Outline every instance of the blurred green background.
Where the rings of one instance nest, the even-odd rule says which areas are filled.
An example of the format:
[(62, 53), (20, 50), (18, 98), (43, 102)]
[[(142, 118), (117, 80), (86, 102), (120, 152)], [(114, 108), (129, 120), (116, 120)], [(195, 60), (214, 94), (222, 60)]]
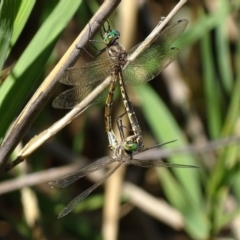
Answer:
[[(129, 94), (141, 126), (146, 147), (176, 139), (179, 140), (165, 147), (173, 149), (191, 144), (199, 145), (226, 137), (235, 136), (239, 134), (240, 74), (239, 1), (218, 0), (212, 1), (202, 1), (190, 0), (175, 16), (173, 22), (182, 19), (188, 19), (189, 23), (185, 33), (172, 45), (181, 49), (180, 55), (163, 73), (150, 83), (128, 89)], [(86, 177), (65, 189), (52, 189), (42, 183), (32, 187), (19, 188), (17, 180), (32, 173), (42, 172), (70, 163), (73, 156), (83, 160), (85, 164), (109, 154), (107, 137), (104, 131), (104, 103), (90, 108), (72, 122), (31, 155), (28, 159), (1, 178), (0, 187), (9, 186), (0, 199), (0, 239), (104, 239), (102, 229), (106, 220), (102, 217), (104, 200), (104, 186), (99, 187), (71, 213), (59, 221), (56, 216), (69, 201), (92, 185), (91, 181)], [(153, 214), (135, 206), (127, 196), (123, 199), (119, 214), (118, 239), (240, 239), (240, 210), (239, 206), (240, 194), (239, 186), (240, 178), (238, 143), (205, 154), (175, 154), (166, 161), (177, 163), (187, 163), (199, 166), (199, 170), (183, 169), (144, 169), (128, 166), (122, 178), (133, 183), (157, 199), (164, 199), (172, 209), (176, 209), (181, 217), (181, 223), (178, 227), (157, 218)], [(12, 123), (32, 95), (100, 6), (102, 1), (93, 0), (85, 1), (76, 0), (68, 1), (25, 0), (19, 1), (1, 1), (0, 30), (0, 65), (2, 69), (0, 92), (0, 141), (2, 141)], [(136, 44), (143, 41), (163, 16), (167, 15), (177, 3), (177, 1), (144, 0), (122, 0), (109, 19), (112, 28), (121, 32), (120, 42), (128, 50)], [(23, 140), (22, 146), (32, 137), (49, 127), (68, 112), (64, 110), (53, 109), (51, 103), (56, 96), (69, 87), (58, 84), (51, 100), (41, 113)], [(113, 108), (113, 121), (124, 112), (119, 92), (117, 92)], [(88, 55), (83, 54), (76, 65), (80, 65), (93, 60)], [(94, 49), (88, 46), (89, 51), (95, 54)], [(98, 33), (95, 39), (101, 39)], [(12, 185), (10, 180), (16, 180)]]

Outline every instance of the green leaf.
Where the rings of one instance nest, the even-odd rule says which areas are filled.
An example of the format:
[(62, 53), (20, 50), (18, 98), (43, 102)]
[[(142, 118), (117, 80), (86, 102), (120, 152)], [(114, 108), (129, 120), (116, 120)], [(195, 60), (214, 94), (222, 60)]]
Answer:
[[(188, 169), (174, 168), (170, 170), (174, 173), (175, 178), (167, 169), (158, 169), (159, 173), (159, 177), (161, 180), (163, 189), (172, 205), (178, 208), (184, 215), (187, 214), (198, 223), (198, 227), (202, 228), (201, 236), (208, 236), (208, 227), (204, 219), (203, 211), (201, 211), (203, 204), (203, 197), (201, 192), (201, 188), (199, 176), (199, 172), (202, 169)], [(169, 111), (161, 100), (153, 90), (147, 85), (136, 87), (136, 91), (141, 98), (147, 100), (141, 102), (141, 106), (152, 131), (160, 143), (172, 140), (177, 139), (178, 141), (168, 145), (165, 145), (164, 148), (175, 148), (184, 146), (188, 143), (178, 125)], [(189, 155), (180, 155), (176, 156), (172, 156), (169, 161), (179, 164), (185, 164), (196, 165), (194, 158)], [(195, 232), (194, 228), (189, 225), (188, 228), (192, 230), (191, 234), (195, 236), (199, 236), (199, 232)]]
[[(185, 146), (187, 142), (181, 131), (181, 130), (171, 114), (164, 104), (154, 91), (149, 86), (145, 84), (144, 86), (140, 86), (136, 87), (137, 92), (141, 99), (147, 99), (147, 101), (142, 101), (141, 104), (144, 114), (154, 134), (160, 143), (169, 141), (177, 139), (178, 141), (174, 142), (173, 144), (169, 144), (163, 147), (169, 148)], [(194, 202), (199, 206), (201, 205), (201, 194), (200, 187), (198, 184), (199, 179), (195, 169), (172, 169), (180, 182)], [(185, 164), (196, 165), (195, 160), (191, 156), (187, 155), (188, 156), (175, 156), (171, 158), (171, 162), (181, 164)]]
[(35, 4), (36, 0), (30, 0), (32, 1), (26, 0), (20, 0), (22, 1), (17, 1), (16, 11), (16, 15), (14, 21), (13, 33), (10, 44), (10, 48), (12, 48), (16, 42), (24, 27), (26, 23)]
[(15, 10), (16, 0), (6, 0), (8, 1), (4, 1), (0, 2), (0, 54), (0, 70), (1, 70), (6, 59), (7, 53), (10, 43), (11, 38), (12, 36), (14, 19), (15, 15)]
[(2, 105), (0, 111), (0, 115), (5, 117), (1, 119), (0, 126), (0, 138), (4, 135), (11, 123), (18, 114), (30, 92), (39, 84), (39, 77), (43, 69), (46, 62), (51, 54), (54, 47), (61, 33), (81, 3), (81, 0), (76, 0), (74, 1), (60, 1), (41, 27), (32, 40), (16, 64), (11, 74), (4, 82), (0, 90), (0, 101)]
[(217, 58), (218, 64), (219, 74), (221, 77), (222, 83), (224, 87), (224, 89), (230, 96), (233, 86), (233, 76), (231, 66), (231, 62), (230, 49), (229, 45), (228, 38), (227, 20), (229, 16), (227, 15), (230, 10), (230, 5), (229, 1), (223, 0), (221, 0), (219, 4), (221, 6), (220, 11), (219, 11), (221, 15), (222, 21), (219, 21), (216, 30), (216, 51), (218, 56)]
[[(217, 78), (214, 69), (214, 62), (213, 57), (211, 51), (212, 51), (211, 46), (210, 40), (209, 33), (205, 33), (201, 41), (202, 59), (204, 59), (203, 64), (202, 62), (203, 70), (203, 77), (204, 85), (206, 109), (207, 109), (208, 130), (212, 139), (216, 139), (220, 135), (222, 122), (221, 124), (221, 113), (220, 109), (222, 106), (222, 104), (219, 104), (221, 100), (220, 96), (221, 94), (219, 87), (217, 83), (216, 78)], [(213, 88), (214, 90), (214, 95), (213, 92)]]

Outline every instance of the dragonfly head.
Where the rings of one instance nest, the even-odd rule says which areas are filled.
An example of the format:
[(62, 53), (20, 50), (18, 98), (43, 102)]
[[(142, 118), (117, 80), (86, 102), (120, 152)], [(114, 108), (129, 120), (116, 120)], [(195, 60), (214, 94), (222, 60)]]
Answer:
[(123, 143), (123, 147), (126, 152), (131, 153), (138, 150), (139, 145), (138, 144), (136, 140), (135, 135), (131, 136), (130, 136), (125, 139)]
[(120, 33), (119, 32), (115, 30), (110, 30), (112, 31), (108, 31), (104, 34), (103, 39), (104, 43), (107, 45), (109, 45), (113, 43), (120, 37)]
[(136, 151), (141, 152), (143, 149), (144, 148), (142, 136), (134, 135), (130, 136), (129, 136), (124, 140), (123, 145), (124, 150), (128, 153), (132, 153)]
[(130, 141), (126, 140), (125, 142), (124, 140), (123, 146), (125, 151), (128, 152), (133, 152), (137, 150), (138, 148), (138, 144), (132, 141)]

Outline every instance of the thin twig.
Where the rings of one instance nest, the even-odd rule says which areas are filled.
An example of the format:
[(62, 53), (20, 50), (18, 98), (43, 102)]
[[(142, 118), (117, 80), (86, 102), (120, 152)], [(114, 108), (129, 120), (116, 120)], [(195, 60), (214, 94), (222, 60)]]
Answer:
[(1, 182), (0, 189), (0, 194), (4, 194), (13, 191), (18, 190), (24, 187), (34, 186), (37, 185), (44, 184), (54, 179), (58, 179), (59, 178), (67, 173), (76, 171), (76, 169), (81, 168), (82, 164), (78, 163), (74, 163), (63, 167), (46, 170), (35, 173), (30, 174), (16, 178), (12, 180)]
[(204, 154), (215, 151), (215, 150), (240, 142), (240, 136), (231, 136), (233, 137), (229, 137), (212, 141), (206, 142), (205, 144), (199, 145), (187, 145), (187, 146), (174, 149), (170, 149), (154, 148), (148, 151), (141, 153), (135, 155), (136, 158), (140, 159), (144, 159), (151, 158), (149, 159), (163, 158), (167, 158), (171, 157), (175, 155), (184, 154)]
[(126, 195), (128, 202), (137, 207), (148, 214), (149, 215), (172, 227), (172, 228), (176, 230), (180, 230), (184, 228), (184, 218), (181, 213), (172, 207), (165, 201), (163, 199), (159, 199), (149, 194), (145, 191), (133, 184), (129, 182), (124, 182), (122, 191), (124, 195)]

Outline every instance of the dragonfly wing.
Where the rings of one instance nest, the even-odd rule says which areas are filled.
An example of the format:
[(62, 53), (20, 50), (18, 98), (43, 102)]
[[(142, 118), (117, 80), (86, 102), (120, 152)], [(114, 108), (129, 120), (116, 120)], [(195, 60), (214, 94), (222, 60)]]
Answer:
[[(152, 44), (156, 44), (162, 46), (167, 49), (171, 48), (172, 44), (176, 41), (176, 39), (180, 37), (186, 28), (189, 20), (183, 19), (172, 24), (168, 25), (158, 34), (156, 38), (151, 45), (150, 45), (146, 48), (152, 48)], [(141, 44), (142, 43), (138, 44), (128, 51), (128, 55), (131, 55)]]
[(162, 43), (163, 42), (170, 47), (176, 39), (180, 37), (186, 28), (189, 20), (183, 19), (172, 24), (168, 25), (161, 31), (156, 39), (156, 42)]
[(147, 49), (144, 53), (144, 56), (137, 58), (135, 61), (131, 62), (123, 72), (123, 78), (125, 83), (132, 86), (144, 83), (149, 81), (156, 77), (164, 69), (172, 62), (173, 62), (179, 53), (179, 49), (175, 48), (172, 48), (167, 51), (164, 49), (157, 53), (151, 49)]
[(63, 217), (73, 210), (77, 205), (77, 204), (83, 200), (94, 190), (110, 177), (122, 164), (122, 162), (120, 162), (112, 169), (99, 181), (82, 193), (72, 200), (61, 212), (58, 217), (58, 218), (62, 218)]
[(142, 160), (136, 159), (132, 159), (128, 162), (130, 163), (137, 166), (142, 167), (148, 168), (153, 167), (158, 167), (175, 168), (198, 168), (198, 167), (191, 165), (180, 164), (168, 163), (164, 162), (161, 160)]
[[(179, 53), (179, 50), (176, 48), (171, 48), (172, 43), (182, 34), (186, 27), (188, 22), (187, 20), (181, 20), (171, 25), (170, 25), (163, 29), (153, 43), (150, 45), (140, 54), (132, 61), (128, 63), (123, 71), (123, 77), (126, 84), (131, 85), (137, 85), (151, 80), (155, 77), (175, 59)], [(129, 51), (129, 56), (138, 48), (140, 44)]]
[(83, 177), (100, 169), (104, 168), (108, 166), (116, 160), (110, 157), (104, 157), (100, 159), (89, 165), (88, 165), (85, 167), (76, 172), (70, 173), (54, 181), (49, 182), (48, 185), (52, 187), (59, 187), (64, 188), (67, 186), (68, 186), (79, 179)]
[(83, 65), (78, 67), (72, 67), (65, 70), (63, 74), (59, 80), (62, 83), (68, 85), (75, 85), (82, 86), (92, 84), (98, 82), (102, 82), (109, 74), (111, 70), (111, 64), (109, 59), (99, 59), (101, 60), (96, 60)]
[[(73, 108), (89, 95), (98, 85), (98, 83), (96, 83), (94, 84), (82, 86), (77, 86), (66, 91), (62, 93), (54, 100), (52, 105), (53, 105), (54, 108), (65, 109), (71, 109)], [(108, 89), (104, 89), (89, 105), (100, 103), (102, 100), (106, 99), (106, 97), (108, 93)]]

